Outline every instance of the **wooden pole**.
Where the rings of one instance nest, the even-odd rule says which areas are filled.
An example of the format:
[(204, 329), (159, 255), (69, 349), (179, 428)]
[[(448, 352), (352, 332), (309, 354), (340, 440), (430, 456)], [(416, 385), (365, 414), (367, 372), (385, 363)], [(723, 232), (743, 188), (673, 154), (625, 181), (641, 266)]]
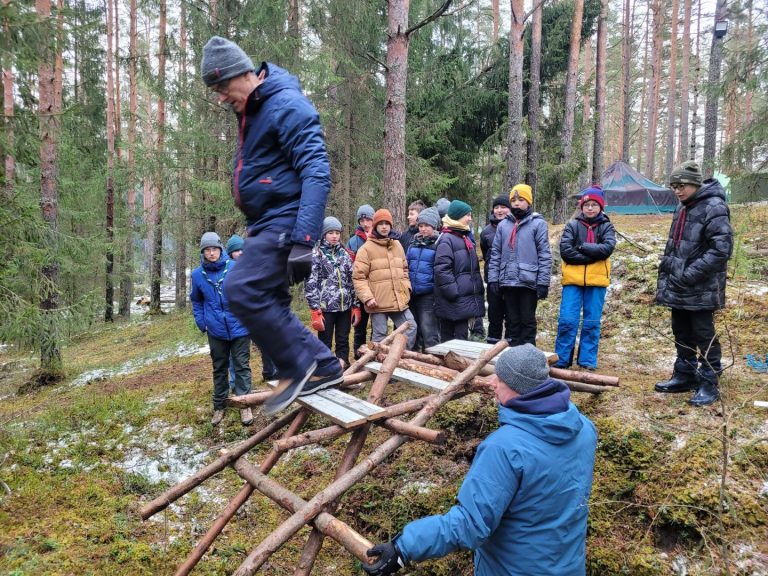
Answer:
[[(409, 439), (402, 435), (395, 435), (382, 444), (359, 464), (333, 482), (309, 501), (266, 538), (249, 555), (236, 571), (234, 576), (252, 576), (263, 563), (292, 536), (321, 511), (323, 507), (337, 498), (381, 463)], [(482, 366), (505, 349), (508, 345), (506, 341), (501, 341), (491, 349), (485, 352), (468, 368), (456, 376), (446, 388), (438, 394), (419, 411), (410, 423), (422, 426), (432, 417), (439, 408), (452, 399), (454, 395), (464, 389), (465, 385), (475, 377)]]
[(300, 410), (296, 410), (276, 420), (246, 440), (236, 445), (214, 461), (190, 477), (174, 486), (140, 509), (140, 517), (145, 520), (165, 508), (176, 500), (190, 491), (208, 478), (220, 471), (287, 424), (298, 415)]
[[(403, 353), (402, 358), (417, 360), (426, 363), (440, 366), (444, 365), (443, 360), (438, 356), (430, 354), (418, 353), (413, 351), (405, 350)], [(388, 345), (381, 343), (372, 343), (367, 344), (365, 348), (363, 347), (360, 348), (361, 351), (371, 349), (375, 350), (386, 355), (388, 354), (390, 348)]]
[[(349, 368), (343, 374), (352, 374), (362, 369), (365, 365), (376, 357), (377, 351), (369, 349), (357, 360), (351, 364)], [(381, 344), (387, 345), (392, 343), (396, 335), (404, 333), (410, 325), (407, 321), (406, 321), (381, 341)]]

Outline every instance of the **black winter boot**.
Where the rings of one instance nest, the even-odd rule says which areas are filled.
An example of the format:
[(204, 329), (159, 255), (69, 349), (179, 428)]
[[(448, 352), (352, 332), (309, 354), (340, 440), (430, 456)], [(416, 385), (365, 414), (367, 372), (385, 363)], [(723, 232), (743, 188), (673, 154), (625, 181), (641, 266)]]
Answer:
[(696, 406), (706, 406), (712, 404), (720, 398), (717, 373), (709, 369), (699, 372), (699, 380), (700, 384), (693, 397), (687, 401), (689, 405)]
[(667, 393), (679, 393), (697, 390), (699, 384), (696, 373), (681, 372), (676, 369), (669, 380), (656, 383), (654, 388), (656, 392)]

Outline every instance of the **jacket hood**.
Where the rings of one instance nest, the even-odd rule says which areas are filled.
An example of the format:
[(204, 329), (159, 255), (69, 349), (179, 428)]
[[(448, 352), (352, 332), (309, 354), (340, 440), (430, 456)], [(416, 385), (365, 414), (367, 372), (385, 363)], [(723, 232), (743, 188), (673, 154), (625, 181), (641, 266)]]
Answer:
[(704, 181), (698, 191), (684, 203), (688, 204), (709, 198), (719, 198), (724, 201), (726, 200), (726, 196), (725, 191), (720, 183), (717, 179), (709, 179)]
[(550, 378), (529, 393), (517, 397), (504, 405), (499, 405), (499, 420), (502, 425), (509, 425), (525, 430), (550, 444), (563, 444), (572, 440), (581, 430), (584, 424), (577, 408), (569, 401), (570, 391), (566, 385), (561, 381)]
[(267, 76), (265, 80), (258, 89), (259, 93), (260, 99), (264, 100), (270, 97), (276, 93), (286, 89), (291, 89), (301, 91), (301, 86), (297, 77), (291, 74), (286, 70), (272, 63), (264, 62), (262, 68), (266, 67), (267, 71)]
[(215, 262), (208, 262), (201, 253), (200, 259), (200, 263), (202, 268), (206, 271), (218, 271), (224, 268), (227, 262), (230, 258), (223, 249), (220, 258)]

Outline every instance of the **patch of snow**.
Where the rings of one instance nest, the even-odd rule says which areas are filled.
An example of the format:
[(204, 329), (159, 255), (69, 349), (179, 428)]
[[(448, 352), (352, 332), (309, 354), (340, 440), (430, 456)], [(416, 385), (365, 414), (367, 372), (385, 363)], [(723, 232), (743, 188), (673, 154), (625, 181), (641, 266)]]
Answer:
[(429, 494), (436, 485), (435, 483), (423, 481), (414, 481), (404, 485), (400, 492), (402, 493), (411, 492), (415, 492), (418, 494)]
[(735, 547), (735, 557), (734, 562), (736, 566), (741, 574), (748, 574), (751, 576), (764, 576), (768, 575), (768, 557), (750, 545), (741, 543)]
[(767, 480), (765, 481), (764, 481), (758, 493), (758, 496), (763, 497), (768, 497), (768, 480)]
[(687, 576), (688, 573), (687, 560), (684, 556), (678, 555), (671, 561), (671, 566), (673, 571), (676, 576)]
[(678, 451), (684, 448), (687, 444), (687, 439), (684, 435), (676, 436), (672, 445), (672, 451)]

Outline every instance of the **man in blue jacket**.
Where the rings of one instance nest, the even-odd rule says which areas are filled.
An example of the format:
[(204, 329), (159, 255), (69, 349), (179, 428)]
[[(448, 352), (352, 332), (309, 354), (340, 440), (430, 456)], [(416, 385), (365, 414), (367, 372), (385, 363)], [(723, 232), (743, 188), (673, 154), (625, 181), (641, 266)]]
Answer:
[(545, 355), (529, 343), (505, 350), (497, 361), (493, 381), (498, 402), (500, 427), (480, 444), (471, 467), (458, 493), (457, 502), (446, 514), (426, 517), (409, 523), (393, 541), (375, 546), (368, 551), (369, 556), (378, 558), (375, 564), (362, 566), (369, 575), (385, 576), (410, 563), (443, 556), (457, 549), (474, 549), (474, 575), (479, 576), (529, 575), (546, 576), (581, 576), (585, 574), (587, 517), (597, 438), (594, 426), (569, 400), (569, 390), (564, 383), (550, 378)]
[(247, 328), (253, 341), (276, 365), (280, 381), (273, 394), (263, 407), (265, 413), (272, 414), (288, 406), (300, 395), (306, 395), (342, 382), (343, 377), (339, 361), (299, 320), (291, 310), (289, 285), (302, 282), (310, 275), (313, 246), (319, 238), (330, 187), (330, 169), (318, 113), (302, 92), (298, 79), (274, 64), (263, 62), (257, 70), (252, 61), (238, 45), (222, 37), (214, 36), (204, 45), (201, 70), (204, 83), (217, 94), (219, 104), (229, 106), (236, 114), (239, 128), (232, 183), (234, 201), (247, 218), (247, 237), (243, 254), (226, 285), (226, 292), (234, 312)]

